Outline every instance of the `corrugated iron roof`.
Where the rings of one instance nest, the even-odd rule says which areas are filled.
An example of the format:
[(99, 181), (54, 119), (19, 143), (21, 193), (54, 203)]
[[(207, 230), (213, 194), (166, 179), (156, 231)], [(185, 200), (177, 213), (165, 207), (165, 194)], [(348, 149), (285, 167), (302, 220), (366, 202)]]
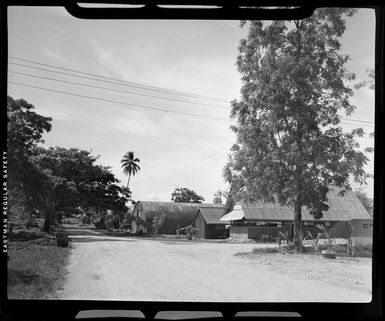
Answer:
[(241, 220), (244, 216), (244, 214), (241, 205), (239, 204), (240, 205), (235, 205), (233, 211), (227, 214), (220, 218), (220, 221), (226, 222), (230, 221)]
[(226, 224), (225, 222), (221, 222), (220, 219), (225, 213), (227, 211), (222, 207), (200, 207), (197, 213), (197, 217), (198, 216), (200, 212), (207, 224)]
[[(371, 217), (361, 203), (353, 191), (348, 191), (342, 196), (338, 196), (339, 190), (337, 187), (330, 187), (329, 193), (327, 195), (328, 199), (327, 203), (329, 207), (328, 211), (323, 211), (323, 216), (319, 221), (348, 221), (352, 219), (370, 219)], [(286, 206), (282, 206), (277, 203), (267, 203), (260, 201), (256, 202), (250, 203), (245, 202), (241, 203), (242, 209), (245, 219), (249, 220), (274, 221), (289, 221), (293, 220), (294, 213), (292, 208)], [(234, 211), (224, 216), (221, 220), (235, 220), (242, 218), (241, 214), (234, 207)], [(314, 221), (314, 219), (307, 208), (303, 206), (302, 211), (302, 221)]]
[(192, 221), (196, 215), (197, 211), (200, 207), (209, 208), (218, 208), (223, 209), (225, 205), (223, 204), (192, 203), (181, 203), (169, 202), (147, 201), (138, 201), (135, 206), (133, 213), (137, 210), (141, 210), (146, 214), (146, 219), (150, 219), (161, 214), (165, 214), (167, 220), (169, 221), (174, 220), (187, 219)]

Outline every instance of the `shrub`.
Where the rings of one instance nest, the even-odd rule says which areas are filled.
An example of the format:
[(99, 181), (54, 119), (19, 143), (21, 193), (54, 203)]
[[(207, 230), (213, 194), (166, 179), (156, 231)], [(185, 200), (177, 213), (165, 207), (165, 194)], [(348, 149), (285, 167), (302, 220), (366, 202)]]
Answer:
[[(289, 244), (291, 245), (283, 246), (280, 248), (281, 252), (283, 252), (291, 254), (297, 253), (296, 248), (294, 244)], [(311, 251), (306, 247), (302, 246), (301, 251), (301, 253), (307, 253)]]
[(285, 240), (287, 245), (290, 245), (291, 243), (290, 237), (289, 236), (289, 232), (286, 232), (284, 233), (280, 231), (279, 230), (278, 241), (279, 246), (281, 246), (281, 240), (283, 239)]
[(252, 250), (253, 255), (254, 254), (267, 253), (279, 253), (279, 249), (278, 249), (274, 247), (269, 247), (265, 248), (256, 248)]
[(316, 227), (322, 231), (321, 235), (324, 235), (327, 239), (326, 243), (327, 245), (327, 249), (332, 251), (335, 244), (333, 244), (333, 239), (331, 239), (327, 230), (324, 225), (320, 224), (317, 224)]
[(308, 235), (307, 237), (311, 237), (310, 238), (312, 242), (312, 247), (314, 248), (314, 252), (316, 253), (320, 250), (320, 246), (319, 241), (323, 234), (322, 233), (318, 233), (317, 235), (317, 239), (316, 237), (315, 239), (310, 231), (307, 231)]

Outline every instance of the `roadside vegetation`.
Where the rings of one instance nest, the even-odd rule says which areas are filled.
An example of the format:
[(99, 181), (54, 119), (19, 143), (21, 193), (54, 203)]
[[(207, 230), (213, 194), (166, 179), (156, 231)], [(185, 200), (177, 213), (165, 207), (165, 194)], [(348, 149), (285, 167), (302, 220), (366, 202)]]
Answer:
[(70, 251), (70, 247), (57, 247), (55, 239), (52, 235), (42, 232), (40, 227), (36, 227), (28, 230), (22, 229), (17, 230), (10, 234), (10, 238), (8, 250), (8, 298), (13, 299), (54, 299), (64, 284), (66, 273), (66, 267)]
[[(109, 167), (96, 164), (99, 156), (92, 155), (91, 151), (74, 148), (65, 148), (58, 146), (48, 148), (44, 146), (43, 135), (48, 133), (52, 127), (52, 118), (40, 115), (34, 111), (35, 107), (23, 99), (16, 100), (9, 96), (7, 100), (8, 130), (7, 142), (8, 152), (8, 165), (9, 222), (19, 224), (26, 224), (33, 214), (37, 214), (44, 219), (43, 230), (49, 233), (57, 223), (61, 223), (62, 219), (80, 215), (84, 223), (93, 223), (104, 229), (107, 221), (112, 219), (107, 214), (114, 216), (119, 225), (127, 211), (126, 204), (131, 195), (129, 188), (121, 185), (119, 180), (114, 176)], [(133, 157), (134, 153), (130, 152), (126, 155)], [(128, 170), (129, 174), (135, 172)], [(133, 162), (139, 160), (133, 158)]]
[[(91, 151), (76, 148), (46, 147), (42, 137), (52, 129), (52, 118), (35, 113), (35, 106), (22, 99), (17, 100), (7, 96), (7, 111), (8, 121), (7, 126), (8, 178), (8, 234), (9, 238), (8, 283), (9, 297), (22, 299), (53, 298), (63, 282), (70, 248), (56, 247), (55, 233), (60, 231), (63, 223), (102, 229), (115, 228), (120, 229), (125, 225), (128, 211), (126, 204), (131, 195), (130, 188), (120, 185), (120, 181), (114, 176), (109, 167), (96, 164), (100, 156), (93, 155)], [(132, 155), (133, 162), (140, 162), (133, 157), (133, 152), (126, 153), (128, 161)], [(128, 175), (136, 173), (126, 164)]]
[(18, 242), (11, 242), (9, 250), (8, 273), (8, 299), (55, 299), (57, 294), (64, 284), (66, 272), (63, 267), (66, 266), (70, 248), (62, 248), (50, 245), (46, 246), (42, 246), (39, 244), (29, 243), (26, 248), (25, 245), (19, 246)]

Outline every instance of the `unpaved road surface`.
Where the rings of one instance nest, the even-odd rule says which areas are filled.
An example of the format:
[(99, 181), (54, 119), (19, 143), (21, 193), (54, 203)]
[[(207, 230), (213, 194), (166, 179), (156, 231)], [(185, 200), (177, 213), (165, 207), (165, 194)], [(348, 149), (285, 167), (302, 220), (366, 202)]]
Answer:
[(95, 232), (87, 235), (71, 236), (71, 251), (66, 282), (64, 288), (58, 295), (60, 299), (168, 301), (251, 302), (277, 301), (282, 302), (371, 302), (371, 258), (340, 258), (332, 260), (312, 255), (293, 255), (274, 253), (252, 254), (252, 250), (258, 247), (277, 245), (201, 242), (127, 237), (112, 237), (100, 235)]

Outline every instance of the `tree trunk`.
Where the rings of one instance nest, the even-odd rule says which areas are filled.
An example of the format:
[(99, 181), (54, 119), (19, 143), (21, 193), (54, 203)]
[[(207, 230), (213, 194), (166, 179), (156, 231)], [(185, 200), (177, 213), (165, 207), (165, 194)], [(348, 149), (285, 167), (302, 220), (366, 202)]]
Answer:
[(49, 232), (50, 230), (50, 228), (54, 220), (54, 215), (55, 213), (53, 203), (52, 205), (50, 201), (49, 204), (48, 204), (45, 212), (46, 212), (44, 224), (43, 229), (45, 232)]
[(296, 141), (297, 145), (297, 162), (295, 171), (296, 179), (296, 194), (294, 206), (294, 228), (293, 232), (294, 236), (294, 245), (296, 252), (302, 252), (302, 235), (301, 231), (302, 219), (302, 214), (301, 212), (303, 196), (302, 197), (303, 189), (303, 184), (302, 180), (303, 170), (303, 160), (302, 155), (303, 151), (302, 140), (303, 135), (302, 130), (302, 125), (299, 123), (297, 126), (297, 137)]
[(46, 213), (45, 217), (44, 224), (43, 228), (44, 232), (49, 232), (52, 222), (52, 215), (51, 210), (47, 210)]
[(130, 179), (131, 174), (129, 173), (127, 185), (127, 189), (129, 189), (129, 185)]
[(28, 212), (30, 213), (28, 221), (26, 225), (26, 228), (29, 229), (32, 222), (33, 211)]
[(301, 231), (302, 219), (301, 206), (301, 202), (299, 197), (298, 196), (296, 202), (295, 200), (294, 213), (294, 223), (293, 236), (295, 249), (297, 252), (301, 252), (302, 248), (302, 235)]

